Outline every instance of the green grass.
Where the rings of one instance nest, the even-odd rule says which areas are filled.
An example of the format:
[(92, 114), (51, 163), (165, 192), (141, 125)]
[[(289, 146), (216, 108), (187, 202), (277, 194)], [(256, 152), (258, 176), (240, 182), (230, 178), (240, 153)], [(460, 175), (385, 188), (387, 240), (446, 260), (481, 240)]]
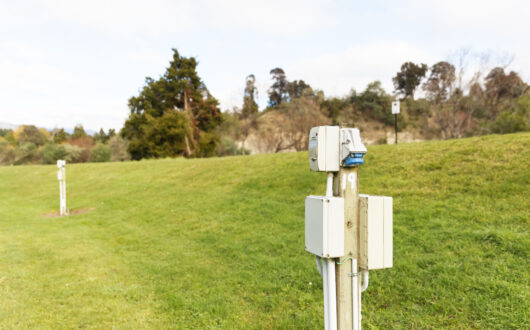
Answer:
[[(304, 199), (307, 194), (324, 194), (325, 174), (309, 172), (306, 153), (186, 160), (182, 159), (116, 163), (67, 165), (68, 208), (87, 211), (70, 217), (52, 217), (45, 215), (58, 210), (58, 186), (55, 166), (0, 167), (0, 328), (169, 328), (323, 328), (322, 284), (311, 255), (304, 251)], [(367, 328), (500, 328), (530, 328), (529, 265), (530, 237), (530, 133), (446, 141), (371, 147), (360, 171), (361, 193), (394, 196), (394, 268), (370, 272), (370, 287), (363, 295), (363, 325)]]

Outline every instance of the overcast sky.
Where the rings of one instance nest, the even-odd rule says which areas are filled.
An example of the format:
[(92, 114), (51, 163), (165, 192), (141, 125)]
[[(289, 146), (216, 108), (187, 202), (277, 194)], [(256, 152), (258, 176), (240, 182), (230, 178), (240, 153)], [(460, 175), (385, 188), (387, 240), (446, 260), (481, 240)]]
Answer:
[(424, 62), (430, 65), (449, 58), (458, 50), (466, 48), (474, 52), (491, 52), (498, 61), (514, 56), (510, 68), (519, 71), (526, 82), (530, 81), (530, 1), (453, 0), (435, 1), (344, 1), (281, 0), (251, 1), (247, 0), (191, 1), (125, 1), (102, 0), (78, 1), (20, 1), (0, 0), (0, 121), (15, 124), (34, 124), (41, 127), (72, 127), (79, 122), (89, 129), (120, 128), (128, 115), (127, 99), (139, 92), (146, 76), (156, 78), (164, 72), (172, 55), (171, 48), (177, 48), (182, 55), (195, 57), (199, 60), (198, 72), (210, 91), (220, 101), (222, 110), (241, 105), (245, 76), (254, 73), (259, 86), (259, 103), (263, 107), (267, 100), (266, 90), (270, 83), (269, 70), (275, 67), (282, 67), (290, 80), (303, 79), (313, 87), (323, 90), (327, 96), (344, 95), (352, 88), (363, 90), (368, 82), (380, 80), (388, 91), (392, 91), (391, 79), (404, 61)]

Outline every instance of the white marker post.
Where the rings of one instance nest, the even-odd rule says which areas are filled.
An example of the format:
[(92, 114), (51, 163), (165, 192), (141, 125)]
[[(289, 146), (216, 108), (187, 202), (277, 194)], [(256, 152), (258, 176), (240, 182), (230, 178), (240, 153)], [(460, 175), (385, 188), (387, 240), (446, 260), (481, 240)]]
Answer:
[(66, 161), (64, 160), (58, 160), (57, 163), (58, 170), (57, 175), (58, 181), (59, 179), (60, 193), (60, 215), (63, 216), (69, 215), (68, 214), (66, 206), (66, 192), (65, 173), (65, 169)]
[(394, 114), (395, 118), (395, 144), (399, 143), (398, 142), (398, 135), (397, 116), (400, 112), (400, 103), (399, 101), (395, 101), (393, 102), (392, 103), (392, 114)]

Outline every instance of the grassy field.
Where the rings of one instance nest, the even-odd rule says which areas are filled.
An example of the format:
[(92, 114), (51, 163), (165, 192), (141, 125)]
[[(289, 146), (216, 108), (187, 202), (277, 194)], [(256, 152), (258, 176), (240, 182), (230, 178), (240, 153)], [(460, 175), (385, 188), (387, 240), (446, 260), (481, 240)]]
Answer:
[[(59, 209), (56, 166), (0, 167), (0, 328), (293, 328), (323, 328), (322, 285), (312, 255), (304, 251), (304, 199), (307, 194), (324, 194), (325, 174), (309, 172), (306, 153), (283, 154), (187, 160), (182, 159), (116, 163), (67, 165), (68, 207), (79, 213), (68, 217), (52, 216)], [(371, 272), (369, 289), (363, 295), (363, 325), (367, 328), (500, 328), (530, 328), (530, 226), (530, 133), (446, 141), (371, 147), (360, 173), (361, 193), (394, 196), (394, 268)]]

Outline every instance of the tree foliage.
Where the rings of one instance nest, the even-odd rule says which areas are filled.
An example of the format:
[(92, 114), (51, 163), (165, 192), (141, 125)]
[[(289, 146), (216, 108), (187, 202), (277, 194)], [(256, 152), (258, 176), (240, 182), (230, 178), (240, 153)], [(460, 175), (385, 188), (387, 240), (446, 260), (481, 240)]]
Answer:
[(288, 81), (285, 73), (283, 69), (279, 68), (273, 68), (270, 72), (273, 83), (268, 91), (269, 97), (269, 107), (272, 108), (278, 107), (281, 103), (289, 102), (294, 99), (311, 94), (314, 95), (310, 85), (306, 83), (302, 80)]
[(286, 75), (283, 69), (277, 67), (271, 70), (270, 72), (273, 83), (269, 89), (268, 93), (269, 95), (269, 107), (274, 107), (278, 106), (283, 102), (288, 100), (288, 82), (286, 78)]
[(84, 125), (79, 124), (75, 126), (72, 134), (72, 138), (75, 139), (83, 138), (87, 137), (87, 134), (83, 126)]
[(410, 97), (414, 100), (414, 95), (415, 91), (420, 84), (422, 79), (424, 78), (427, 72), (428, 68), (427, 64), (416, 64), (412, 62), (404, 62), (401, 67), (400, 70), (392, 80), (394, 85), (395, 91), (396, 92), (401, 95), (405, 98)]
[(2, 137), (6, 136), (8, 132), (12, 132), (12, 130), (10, 129), (6, 129), (0, 128), (0, 137)]
[(306, 83), (302, 80), (294, 80), (296, 81), (289, 82), (287, 86), (288, 100), (292, 100), (306, 96), (312, 95), (312, 89), (310, 85)]
[(443, 61), (437, 63), (433, 65), (430, 71), (430, 75), (427, 81), (423, 85), (423, 90), (426, 91), (428, 99), (435, 104), (439, 104), (447, 100), (451, 96), (454, 89), (454, 85), (456, 78), (455, 67), (450, 63)]
[(47, 140), (46, 135), (34, 125), (23, 125), (18, 128), (17, 133), (17, 140), (19, 144), (31, 143), (36, 146), (40, 146), (45, 144)]
[(94, 162), (106, 162), (110, 161), (111, 157), (111, 150), (109, 146), (105, 144), (101, 143), (97, 143), (93, 149), (92, 147), (91, 154), (91, 161)]
[(109, 129), (107, 134), (101, 129), (99, 133), (95, 133), (93, 137), (86, 133), (83, 127), (79, 123), (74, 130), (74, 134), (70, 135), (62, 128), (56, 128), (50, 131), (30, 125), (23, 125), (14, 130), (5, 130), (5, 136), (0, 136), (0, 165), (40, 164), (53, 164), (60, 159), (64, 159), (69, 163), (96, 161), (117, 161), (130, 160), (130, 156), (127, 150), (128, 143), (121, 138), (117, 137), (114, 129)]
[(43, 164), (54, 164), (59, 160), (65, 159), (67, 157), (68, 153), (64, 145), (58, 144), (50, 144), (52, 143), (45, 145), (43, 149), (41, 151), (41, 160)]
[(380, 121), (388, 125), (393, 124), (393, 118), (390, 109), (392, 99), (383, 88), (380, 81), (375, 81), (368, 84), (366, 88), (362, 93), (353, 95), (350, 100), (352, 102), (355, 109), (364, 115), (364, 117)]
[[(210, 148), (210, 144), (216, 144), (217, 139), (211, 133), (221, 123), (221, 116), (217, 101), (209, 92), (197, 73), (196, 68), (198, 63), (194, 57), (187, 58), (180, 55), (177, 50), (173, 48), (173, 57), (164, 74), (157, 80), (148, 77), (139, 95), (131, 98), (129, 102), (130, 114), (120, 134), (129, 141), (129, 151), (133, 159), (137, 159), (153, 157), (184, 156), (201, 156), (210, 152), (199, 148)], [(208, 139), (208, 143), (203, 142)]]
[(485, 117), (493, 121), (506, 107), (512, 109), (516, 106), (515, 101), (526, 92), (528, 91), (528, 86), (520, 77), (516, 72), (512, 71), (510, 73), (506, 74), (503, 68), (497, 67), (491, 70), (485, 78), (485, 87), (484, 92), (486, 99), (486, 110)]
[(59, 129), (55, 129), (52, 133), (52, 139), (54, 143), (58, 143), (59, 144), (64, 142), (68, 139), (68, 135), (63, 128)]
[(333, 125), (339, 124), (339, 118), (341, 114), (345, 114), (350, 115), (351, 112), (353, 112), (352, 108), (352, 104), (348, 98), (332, 97), (331, 98), (325, 99), (321, 102), (321, 109), (323, 113), (328, 115)]
[(257, 93), (256, 80), (255, 75), (251, 74), (246, 78), (246, 82), (244, 92), (243, 104), (240, 118), (245, 119), (257, 114), (259, 110), (258, 105), (256, 101)]
[(108, 144), (109, 145), (111, 152), (111, 161), (127, 161), (131, 159), (130, 155), (127, 151), (128, 147), (128, 142), (119, 136), (114, 135), (109, 139)]
[[(268, 91), (269, 106), (260, 113), (257, 102), (256, 78), (253, 74), (246, 76), (241, 107), (233, 107), (233, 111), (221, 113), (217, 101), (209, 92), (196, 72), (197, 62), (193, 57), (187, 59), (173, 49), (173, 57), (163, 75), (156, 80), (148, 77), (138, 94), (129, 99), (130, 113), (119, 135), (112, 129), (107, 132), (101, 129), (91, 137), (79, 123), (71, 135), (61, 128), (49, 131), (33, 126), (21, 126), (15, 130), (0, 129), (0, 164), (23, 164), (52, 163), (61, 158), (71, 162), (100, 161), (120, 161), (150, 157), (206, 157), (218, 155), (248, 154), (252, 151), (275, 152), (306, 149), (309, 129), (314, 126), (328, 124), (357, 127), (373, 136), (376, 130), (384, 135), (367, 138), (368, 143), (385, 143), (389, 132), (393, 130), (394, 117), (391, 113), (391, 103), (395, 98), (386, 92), (379, 81), (370, 82), (360, 93), (352, 89), (348, 95), (328, 97), (302, 80), (289, 81), (283, 69), (277, 68), (270, 71), (273, 82)], [(458, 138), (472, 135), (494, 133), (509, 133), (530, 130), (530, 88), (517, 73), (500, 66), (470, 67), (466, 57), (470, 52), (462, 52), (459, 59), (453, 62), (443, 61), (436, 63), (429, 68), (424, 64), (405, 62), (392, 80), (397, 93), (405, 98), (401, 104), (399, 130), (407, 129), (407, 134), (419, 134), (418, 139), (445, 138)], [(419, 85), (425, 93), (414, 100), (415, 92)], [(471, 67), (478, 71), (469, 71)]]

